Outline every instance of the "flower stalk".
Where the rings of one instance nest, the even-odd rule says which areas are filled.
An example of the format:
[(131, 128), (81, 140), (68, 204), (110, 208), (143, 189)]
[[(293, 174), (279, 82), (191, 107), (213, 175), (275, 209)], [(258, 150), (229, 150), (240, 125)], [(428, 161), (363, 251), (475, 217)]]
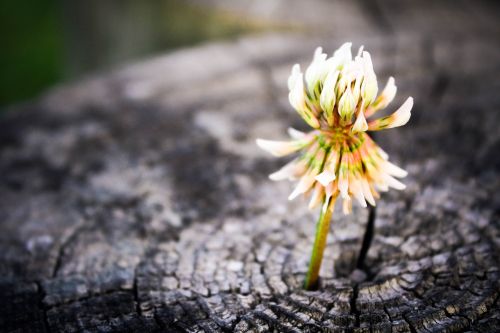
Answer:
[(335, 199), (330, 197), (327, 202), (323, 202), (323, 207), (327, 207), (326, 209), (322, 209), (316, 226), (316, 230), (315, 239), (311, 256), (308, 271), (304, 285), (305, 290), (312, 290), (317, 288), (320, 270), (324, 252), (326, 246), (329, 229), (332, 216)]

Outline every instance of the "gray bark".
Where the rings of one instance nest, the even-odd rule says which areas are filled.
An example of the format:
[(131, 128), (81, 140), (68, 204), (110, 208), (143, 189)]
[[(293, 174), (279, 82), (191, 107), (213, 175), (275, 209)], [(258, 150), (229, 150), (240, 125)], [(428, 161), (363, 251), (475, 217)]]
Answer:
[[(498, 9), (491, 3), (481, 3), (471, 8), (466, 3), (416, 2), (402, 6), (396, 1), (382, 5), (343, 4), (364, 14), (363, 24), (372, 27), (368, 35), (353, 28), (313, 36), (277, 33), (183, 50), (80, 82), (59, 87), (37, 101), (18, 106), (0, 118), (0, 222), (0, 331), (13, 332), (181, 331), (203, 332), (329, 331), (338, 332), (494, 332), (500, 330), (499, 281), (500, 254), (499, 197), (499, 89), (500, 25), (491, 11)], [(268, 181), (267, 175), (285, 162), (271, 158), (254, 146), (255, 137), (283, 139), (288, 126), (306, 129), (287, 102), (286, 79), (293, 62), (308, 63), (317, 44), (331, 52), (347, 39), (370, 49), (381, 86), (389, 75), (395, 75), (399, 90), (394, 106), (411, 94), (416, 101), (411, 122), (403, 128), (381, 132), (376, 139), (394, 161), (408, 170), (407, 191), (385, 193), (373, 213), (358, 208), (348, 217), (335, 213), (318, 291), (302, 290), (317, 212), (309, 212), (304, 202), (290, 203), (285, 200), (293, 185)]]

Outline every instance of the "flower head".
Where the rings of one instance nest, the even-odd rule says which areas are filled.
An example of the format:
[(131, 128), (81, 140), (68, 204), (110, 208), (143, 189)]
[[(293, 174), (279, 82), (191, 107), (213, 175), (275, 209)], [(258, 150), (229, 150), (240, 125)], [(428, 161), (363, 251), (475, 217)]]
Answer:
[(372, 120), (366, 120), (390, 104), (395, 96), (397, 90), (392, 76), (378, 97), (378, 85), (370, 54), (362, 48), (354, 58), (351, 53), (351, 43), (345, 43), (329, 59), (321, 48), (317, 48), (312, 62), (303, 74), (298, 63), (293, 67), (288, 82), (290, 103), (304, 120), (314, 130), (305, 133), (289, 128), (290, 141), (274, 141), (257, 139), (258, 146), (276, 156), (283, 156), (296, 152), (301, 152), (299, 156), (270, 176), (271, 180), (295, 179), (298, 183), (288, 199), (293, 199), (301, 194), (310, 195), (309, 207), (313, 208), (323, 202), (323, 208), (333, 207), (335, 201), (339, 195), (343, 201), (343, 210), (346, 215), (351, 212), (353, 197), (364, 208), (368, 203), (374, 206), (380, 191), (387, 191), (389, 187), (401, 190), (406, 186), (395, 178), (405, 177), (407, 172), (388, 161), (388, 156), (370, 137), (367, 132), (402, 126), (408, 122), (413, 104), (413, 100), (410, 96), (397, 111), (388, 116)]

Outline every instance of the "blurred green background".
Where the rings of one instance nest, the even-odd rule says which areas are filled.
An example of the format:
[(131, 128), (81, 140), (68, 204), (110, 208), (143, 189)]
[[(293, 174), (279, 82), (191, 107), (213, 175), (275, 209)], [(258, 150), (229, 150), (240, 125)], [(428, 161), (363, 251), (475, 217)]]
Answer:
[(9, 0), (2, 0), (0, 4), (0, 17), (1, 41), (0, 63), (2, 73), (0, 77), (0, 107), (35, 97), (58, 82), (71, 80), (93, 72), (120, 65), (120, 64), (182, 46), (190, 45), (208, 40), (236, 37), (243, 33), (260, 31), (274, 27), (265, 22), (250, 21), (245, 17), (239, 17), (234, 14), (180, 0)]

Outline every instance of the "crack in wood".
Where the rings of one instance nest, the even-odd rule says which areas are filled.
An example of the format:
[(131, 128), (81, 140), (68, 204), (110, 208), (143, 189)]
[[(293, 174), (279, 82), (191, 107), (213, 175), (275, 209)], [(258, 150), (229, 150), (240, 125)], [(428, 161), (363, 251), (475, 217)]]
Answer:
[(405, 322), (407, 323), (410, 329), (411, 333), (418, 333), (417, 329), (416, 328), (412, 323), (408, 317), (408, 313), (402, 313), (402, 317)]
[(370, 205), (369, 210), (368, 218), (363, 238), (362, 245), (359, 252), (357, 261), (356, 268), (364, 271), (368, 275), (366, 276), (371, 277), (370, 270), (366, 268), (365, 264), (365, 260), (373, 240), (374, 234), (376, 214), (376, 207)]
[(43, 322), (46, 332), (50, 332), (50, 326), (47, 315), (47, 309), (43, 301), (43, 300), (45, 296), (45, 292), (40, 281), (34, 281), (36, 285), (37, 289), (38, 298), (39, 298), (38, 302), (38, 306), (42, 313), (43, 317)]
[(56, 260), (51, 276), (53, 278), (57, 277), (57, 275), (63, 263), (63, 258), (65, 254), (66, 248), (78, 237), (79, 233), (86, 229), (87, 227), (85, 221), (85, 220), (82, 221), (80, 225), (76, 226), (73, 231), (62, 243), (59, 247)]
[(134, 270), (133, 288), (132, 291), (134, 296), (134, 300), (136, 304), (136, 311), (140, 317), (141, 315), (142, 317), (142, 311), (139, 297), (138, 292), (138, 283), (137, 270), (137, 266)]
[(360, 314), (361, 314), (357, 308), (357, 302), (359, 290), (358, 284), (354, 283), (352, 287), (352, 292), (350, 300), (350, 313), (354, 315), (355, 317), (355, 328), (359, 328), (360, 326)]

